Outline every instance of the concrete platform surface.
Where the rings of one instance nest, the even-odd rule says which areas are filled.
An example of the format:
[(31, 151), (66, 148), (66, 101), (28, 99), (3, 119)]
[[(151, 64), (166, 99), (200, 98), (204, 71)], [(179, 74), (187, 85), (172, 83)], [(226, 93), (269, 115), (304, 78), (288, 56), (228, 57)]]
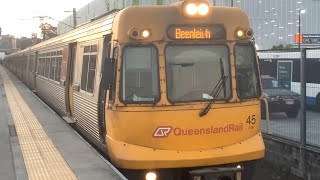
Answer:
[(4, 67), (0, 66), (0, 179), (12, 180), (39, 179), (87, 179), (91, 180), (100, 179), (125, 179), (125, 177), (117, 170), (79, 135), (59, 116), (48, 107), (36, 96), (19, 80)]

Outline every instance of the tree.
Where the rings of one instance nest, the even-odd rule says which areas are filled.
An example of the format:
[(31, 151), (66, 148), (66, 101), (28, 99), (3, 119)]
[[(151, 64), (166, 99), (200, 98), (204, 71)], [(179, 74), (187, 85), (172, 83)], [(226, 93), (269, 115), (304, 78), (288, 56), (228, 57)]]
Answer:
[(271, 46), (273, 47), (269, 50), (277, 50), (278, 48), (278, 47), (274, 45), (275, 46)]
[(51, 24), (45, 23), (41, 23), (41, 25), (39, 26), (41, 29), (43, 37), (43, 40), (46, 40), (51, 38), (57, 36), (57, 27), (52, 26)]
[(287, 44), (285, 47), (285, 49), (292, 49), (293, 47), (293, 45), (291, 44)]
[(2, 38), (0, 40), (0, 49), (2, 49), (11, 50), (12, 48), (12, 42), (15, 37), (11, 35), (2, 35)]
[(278, 47), (278, 49), (284, 49), (284, 45), (282, 44), (281, 43)]
[(37, 37), (36, 33), (32, 33), (31, 38), (23, 37), (17, 39), (17, 48), (22, 49), (20, 50), (26, 49), (26, 48), (34, 45), (40, 42), (41, 40), (38, 38)]
[(33, 44), (31, 39), (26, 37), (20, 37), (22, 38), (18, 38), (17, 41), (17, 48), (19, 48), (21, 50), (26, 49), (28, 47), (32, 46)]
[(277, 46), (276, 45), (272, 46), (271, 50), (280, 50), (284, 48), (283, 44), (281, 44)]

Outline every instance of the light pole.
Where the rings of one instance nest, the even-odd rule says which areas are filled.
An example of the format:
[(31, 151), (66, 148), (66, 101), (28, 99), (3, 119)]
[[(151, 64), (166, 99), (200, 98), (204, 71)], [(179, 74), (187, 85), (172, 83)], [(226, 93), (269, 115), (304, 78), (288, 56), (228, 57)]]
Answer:
[(73, 14), (73, 28), (75, 29), (77, 25), (77, 19), (76, 10), (74, 7), (72, 11), (63, 11), (66, 12), (72, 12)]
[(298, 47), (300, 50), (301, 38), (301, 14), (303, 14), (307, 11), (304, 9), (298, 9), (299, 13), (297, 14), (299, 15), (298, 19), (299, 17), (298, 22), (299, 20), (298, 29)]

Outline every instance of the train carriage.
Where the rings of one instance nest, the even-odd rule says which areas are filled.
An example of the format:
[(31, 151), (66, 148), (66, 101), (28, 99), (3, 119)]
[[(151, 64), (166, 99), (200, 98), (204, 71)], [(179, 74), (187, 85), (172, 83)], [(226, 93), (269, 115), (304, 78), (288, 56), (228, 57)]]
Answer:
[[(65, 34), (43, 42), (28, 49), (6, 57), (5, 65), (22, 79), (18, 74), (23, 70), (27, 77), (24, 81), (30, 88), (35, 90), (40, 97), (69, 122), (73, 122), (86, 137), (107, 153), (114, 165), (125, 170), (141, 170), (146, 173), (148, 178), (157, 175), (156, 179), (179, 179), (181, 174), (196, 177), (205, 177), (197, 170), (205, 167), (213, 169), (222, 166), (229, 170), (239, 169), (235, 171), (249, 170), (248, 166), (264, 156), (264, 146), (260, 129), (260, 107), (261, 89), (257, 57), (252, 39), (253, 35), (247, 15), (239, 8), (212, 7), (205, 1), (186, 0), (171, 5), (153, 6), (136, 6), (110, 12), (103, 17), (96, 19)], [(14, 62), (28, 62), (27, 67)], [(228, 172), (220, 172), (220, 176), (227, 176)], [(17, 60), (17, 56), (29, 57)], [(243, 176), (251, 176), (244, 171)]]

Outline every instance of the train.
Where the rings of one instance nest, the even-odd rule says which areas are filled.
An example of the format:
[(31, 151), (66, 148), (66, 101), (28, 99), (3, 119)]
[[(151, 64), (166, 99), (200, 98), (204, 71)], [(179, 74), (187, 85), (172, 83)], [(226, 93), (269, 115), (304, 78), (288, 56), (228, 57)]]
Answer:
[(253, 31), (250, 26), (248, 16), (239, 8), (211, 6), (204, 0), (184, 0), (169, 5), (149, 6), (134, 6), (119, 10), (114, 10), (81, 26), (69, 32), (42, 42), (19, 52), (6, 56), (3, 64), (41, 98), (47, 104), (68, 122), (73, 124), (87, 139), (105, 153), (113, 164), (122, 171), (132, 175), (132, 179), (207, 179), (212, 178), (251, 179), (256, 162), (264, 157), (265, 149), (260, 127), (261, 120), (260, 105), (262, 93), (257, 54), (253, 40)]

